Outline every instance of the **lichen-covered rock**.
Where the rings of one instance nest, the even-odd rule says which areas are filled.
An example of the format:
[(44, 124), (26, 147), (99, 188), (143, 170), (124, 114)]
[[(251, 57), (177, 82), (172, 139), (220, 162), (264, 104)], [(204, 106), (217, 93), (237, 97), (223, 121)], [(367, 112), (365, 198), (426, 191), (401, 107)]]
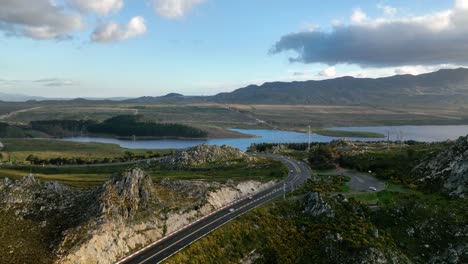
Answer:
[(413, 169), (413, 174), (416, 178), (416, 182), (424, 186), (440, 186), (443, 191), (447, 192), (450, 196), (463, 198), (464, 197), (468, 197), (468, 136), (458, 139), (453, 146), (433, 157), (427, 159)]
[(305, 205), (304, 212), (310, 215), (315, 217), (318, 216), (325, 215), (328, 217), (334, 217), (335, 213), (330, 205), (326, 203), (318, 192), (314, 192), (306, 195), (305, 200)]
[(104, 184), (102, 193), (99, 198), (101, 211), (104, 215), (113, 216), (118, 216), (124, 219), (134, 215), (138, 210), (148, 205), (148, 202), (153, 191), (153, 184), (151, 178), (139, 169), (134, 169), (122, 174), (114, 174), (109, 181)]
[(211, 163), (218, 162), (237, 160), (254, 159), (243, 152), (236, 148), (230, 146), (224, 145), (220, 147), (213, 145), (202, 144), (197, 146), (182, 150), (177, 151), (175, 155), (163, 159), (163, 164), (167, 167), (174, 169), (181, 169), (185, 168), (194, 167)]
[[(195, 181), (170, 180), (166, 179), (154, 184), (141, 170), (133, 170), (121, 175), (114, 175), (109, 181), (105, 183), (97, 200), (100, 204), (101, 215), (86, 224), (67, 232), (61, 247), (59, 263), (75, 264), (82, 263), (113, 263), (135, 249), (148, 244), (167, 234), (175, 231), (192, 222), (233, 201), (269, 187), (274, 183), (247, 182), (224, 184)], [(194, 201), (188, 205), (184, 202), (172, 208), (166, 199), (178, 199)], [(169, 198), (157, 192), (158, 188), (170, 193)]]
[[(59, 263), (113, 263), (130, 252), (150, 243), (192, 222), (233, 201), (269, 187), (274, 183), (263, 183), (252, 181), (238, 183), (230, 182), (223, 184), (219, 183), (196, 181), (164, 180), (153, 182), (150, 176), (140, 169), (133, 169), (126, 172), (114, 175), (100, 187), (90, 190), (80, 190), (71, 188), (55, 182), (42, 182), (30, 175), (18, 180), (0, 179), (0, 214), (5, 213), (20, 220), (24, 219), (47, 237), (47, 243), (44, 247), (50, 254), (49, 259), (54, 259)], [(17, 245), (18, 251), (21, 252), (21, 245)]]

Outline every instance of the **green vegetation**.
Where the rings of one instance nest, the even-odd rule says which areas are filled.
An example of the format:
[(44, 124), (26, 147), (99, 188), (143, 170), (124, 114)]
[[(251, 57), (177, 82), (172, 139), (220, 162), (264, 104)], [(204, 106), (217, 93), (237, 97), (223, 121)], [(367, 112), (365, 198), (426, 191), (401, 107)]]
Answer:
[(364, 138), (384, 138), (385, 136), (384, 134), (372, 132), (358, 131), (347, 131), (341, 130), (321, 129), (315, 129), (313, 132), (323, 136), (338, 137), (343, 137)]
[(305, 194), (311, 192), (318, 192), (322, 193), (335, 192), (345, 192), (349, 191), (349, 187), (345, 185), (350, 179), (349, 177), (338, 175), (323, 175), (319, 174), (314, 176), (306, 182), (295, 190), (291, 195), (298, 195)]
[[(335, 211), (336, 216), (332, 218), (324, 216), (312, 217), (303, 212), (304, 208), (302, 201), (278, 201), (253, 211), (239, 218), (217, 230), (168, 260), (168, 263), (238, 263), (240, 259), (249, 258), (254, 259), (254, 263), (353, 263), (353, 259), (348, 256), (357, 256), (361, 250), (369, 247), (391, 249), (395, 246), (384, 234), (378, 237), (372, 236), (375, 228), (367, 214), (367, 209), (352, 201), (345, 205), (333, 200), (329, 200)], [(341, 241), (337, 240), (337, 233), (339, 237)]]
[[(126, 149), (114, 144), (97, 143), (71, 142), (54, 140), (32, 139), (3, 139), (1, 140), (5, 147), (2, 151), (3, 155), (3, 161), (9, 161), (15, 164), (30, 164), (28, 157), (31, 159), (31, 155), (37, 159), (44, 161), (37, 164), (51, 164), (50, 160), (56, 159), (64, 160), (80, 160), (87, 164), (110, 162), (115, 162), (125, 160), (134, 160), (171, 154), (172, 150), (154, 150), (132, 149)], [(68, 164), (74, 164), (69, 162)]]
[(32, 121), (31, 125), (33, 129), (38, 130), (53, 136), (64, 136), (72, 134), (85, 133), (90, 132), (88, 133), (103, 135), (114, 135), (124, 137), (130, 137), (134, 136), (143, 137), (172, 137), (195, 138), (202, 138), (208, 136), (205, 131), (185, 125), (180, 124), (162, 123), (142, 122), (140, 115), (122, 115), (120, 116), (112, 117), (100, 123), (94, 121), (84, 120), (58, 120), (36, 121)]
[(395, 183), (402, 183), (407, 185), (413, 183), (411, 173), (412, 168), (418, 164), (422, 159), (428, 155), (433, 155), (442, 149), (447, 148), (450, 143), (426, 143), (406, 142), (407, 144), (390, 148), (380, 147), (382, 148), (370, 148), (361, 153), (357, 153), (341, 152), (336, 160), (341, 166), (363, 172), (366, 172), (370, 170), (380, 179), (389, 181)]
[(0, 263), (31, 263), (32, 259), (36, 263), (52, 263), (54, 258), (47, 246), (51, 243), (49, 233), (46, 227), (40, 227), (34, 219), (22, 218), (19, 219), (13, 212), (0, 210)]
[[(78, 188), (86, 188), (99, 186), (114, 173), (123, 171), (136, 165), (98, 164), (104, 162), (137, 161), (148, 158), (172, 154), (174, 150), (142, 150), (125, 149), (113, 144), (70, 142), (51, 140), (25, 139), (6, 139), (2, 140), (5, 145), (3, 152), (4, 161), (10, 161), (11, 165), (7, 162), (0, 170), (0, 178), (7, 177), (15, 179), (21, 178), (31, 173), (40, 180), (57, 181)], [(238, 181), (249, 180), (267, 181), (281, 179), (287, 175), (287, 170), (281, 162), (268, 159), (259, 159), (255, 162), (249, 162), (238, 160), (233, 160), (211, 164), (183, 170), (175, 170), (167, 169), (158, 162), (144, 163), (137, 166), (143, 166), (155, 180), (166, 178), (177, 179), (193, 179), (224, 182), (228, 180)], [(69, 165), (94, 164), (99, 166), (70, 167), (66, 166), (34, 166), (30, 164), (65, 164)]]
[(186, 170), (169, 170), (157, 164), (149, 169), (148, 172), (152, 177), (157, 179), (166, 178), (192, 180), (200, 180), (219, 181), (223, 182), (229, 180), (236, 181), (255, 180), (264, 182), (274, 180), (278, 180), (284, 178), (288, 173), (287, 168), (279, 161), (268, 159), (260, 159), (255, 162), (248, 162), (237, 160), (233, 160), (228, 162), (209, 164)]
[[(400, 193), (396, 195), (389, 196), (388, 192), (382, 192), (377, 194), (382, 208), (371, 214), (372, 221), (382, 230), (389, 234), (397, 243), (398, 248), (412, 259), (420, 263), (427, 263), (431, 257), (446, 257), (453, 256), (454, 252), (449, 252), (449, 249), (461, 248), (465, 253), (465, 261), (467, 256), (464, 249), (468, 236), (466, 232), (466, 225), (468, 217), (468, 213), (466, 209), (466, 200), (462, 199), (448, 199), (442, 196), (437, 195), (415, 194), (408, 194)], [(464, 263), (463, 256), (460, 263)], [(444, 263), (442, 259), (437, 263)]]

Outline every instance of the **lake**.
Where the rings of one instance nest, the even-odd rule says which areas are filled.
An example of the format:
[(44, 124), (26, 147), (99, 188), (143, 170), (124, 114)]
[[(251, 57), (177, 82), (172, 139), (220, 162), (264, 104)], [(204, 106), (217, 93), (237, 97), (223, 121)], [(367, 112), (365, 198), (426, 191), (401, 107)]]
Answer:
[[(122, 147), (132, 149), (182, 149), (202, 144), (219, 145), (229, 145), (245, 151), (252, 143), (302, 143), (308, 141), (308, 134), (295, 132), (276, 130), (259, 130), (231, 129), (234, 131), (257, 136), (258, 138), (213, 139), (205, 139), (201, 140), (195, 139), (173, 139), (151, 140), (137, 140), (137, 141), (106, 138), (84, 137), (65, 138), (64, 141), (85, 142), (94, 142), (118, 144)], [(333, 128), (334, 130), (357, 131), (364, 131), (381, 133), (387, 135), (389, 132), (391, 140), (396, 140), (400, 137), (404, 140), (414, 140), (427, 142), (442, 141), (449, 139), (454, 139), (468, 134), (468, 124), (461, 126), (405, 126), (383, 127), (339, 127)], [(311, 139), (312, 142), (329, 142), (340, 138), (312, 134)], [(350, 140), (373, 141), (383, 140), (384, 139), (366, 138), (346, 138)]]

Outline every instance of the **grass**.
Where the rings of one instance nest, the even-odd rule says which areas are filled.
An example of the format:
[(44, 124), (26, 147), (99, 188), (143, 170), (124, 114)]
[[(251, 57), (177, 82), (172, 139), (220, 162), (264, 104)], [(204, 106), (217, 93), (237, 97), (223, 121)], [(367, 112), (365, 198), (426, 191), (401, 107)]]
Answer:
[[(229, 165), (223, 164), (213, 164), (197, 168), (182, 170), (173, 170), (165, 169), (158, 165), (145, 168), (147, 172), (153, 179), (158, 180), (165, 178), (183, 180), (200, 180), (224, 182), (231, 180), (236, 182), (250, 180), (254, 180), (263, 182), (281, 179), (287, 175), (287, 168), (280, 162), (275, 160), (263, 159), (254, 163), (234, 163)], [(19, 179), (28, 175), (31, 171), (34, 176), (43, 181), (55, 181), (77, 188), (90, 188), (102, 185), (113, 173), (124, 171), (136, 165), (121, 165), (117, 166), (91, 167), (57, 168), (22, 166), (0, 168), (0, 178), (6, 178)]]
[(281, 179), (287, 175), (287, 168), (279, 161), (267, 159), (263, 159), (254, 163), (247, 163), (243, 162), (230, 164), (213, 164), (206, 166), (199, 167), (188, 170), (166, 170), (159, 167), (154, 168), (148, 171), (151, 176), (156, 179), (168, 178), (173, 179), (196, 180), (221, 181), (222, 182), (229, 180), (238, 181), (255, 180), (263, 182)]
[(355, 200), (364, 204), (375, 204), (379, 201), (377, 193), (376, 193), (364, 192), (366, 193), (355, 194), (348, 196), (354, 198)]
[(364, 138), (385, 138), (385, 135), (384, 135), (380, 133), (371, 132), (359, 131), (345, 131), (339, 130), (321, 129), (317, 129), (313, 131), (318, 134), (323, 136), (338, 137), (343, 137)]
[(24, 163), (27, 157), (31, 154), (42, 159), (48, 159), (61, 157), (66, 158), (75, 158), (96, 159), (107, 158), (111, 159), (116, 158), (123, 157), (127, 151), (137, 155), (142, 155), (147, 154), (149, 150), (154, 153), (167, 154), (171, 152), (171, 150), (157, 150), (135, 149), (127, 149), (115, 144), (98, 143), (88, 142), (71, 142), (55, 140), (35, 139), (3, 139), (1, 140), (5, 147), (2, 152), (7, 153), (11, 161)]
[[(407, 106), (405, 110), (397, 109), (380, 109), (375, 106), (341, 106), (305, 105), (229, 105), (230, 109), (223, 104), (209, 103), (163, 104), (126, 104), (114, 102), (108, 104), (96, 103), (96, 105), (60, 105), (54, 104), (46, 105), (42, 104), (40, 108), (12, 116), (5, 121), (29, 123), (28, 122), (35, 120), (68, 119), (90, 119), (101, 121), (114, 116), (125, 114), (141, 114), (145, 120), (159, 122), (171, 122), (208, 127), (213, 126), (220, 128), (274, 128), (305, 132), (309, 125), (318, 129), (319, 134), (330, 136), (359, 137), (381, 137), (382, 135), (373, 133), (344, 131), (338, 132), (319, 128), (342, 126), (420, 125), (433, 125), (466, 124), (468, 119), (466, 113), (455, 110), (449, 107), (445, 108), (436, 108), (419, 106), (415, 107)], [(20, 104), (8, 106), (13, 110), (32, 107), (34, 105)], [(266, 121), (268, 125), (258, 122), (255, 118)], [(461, 119), (444, 118), (444, 115)], [(214, 131), (213, 134), (219, 134), (219, 131)], [(299, 116), (302, 118), (290, 118)]]
[(419, 197), (422, 196), (428, 196), (428, 195), (416, 190), (406, 187), (405, 185), (392, 183), (393, 182), (385, 181), (386, 189), (382, 191), (378, 192), (364, 192), (356, 194), (351, 194), (347, 196), (351, 197), (360, 202), (364, 204), (384, 204), (388, 203), (396, 198), (401, 195), (415, 195)]
[[(99, 173), (90, 173), (86, 174), (72, 173), (50, 174), (37, 173), (33, 173), (33, 176), (40, 180), (45, 181), (56, 181), (60, 183), (68, 185), (75, 188), (90, 188), (100, 186), (105, 181), (109, 179), (111, 174)], [(8, 169), (0, 169), (0, 178), (9, 178), (18, 180), (28, 175), (29, 173), (25, 171)]]

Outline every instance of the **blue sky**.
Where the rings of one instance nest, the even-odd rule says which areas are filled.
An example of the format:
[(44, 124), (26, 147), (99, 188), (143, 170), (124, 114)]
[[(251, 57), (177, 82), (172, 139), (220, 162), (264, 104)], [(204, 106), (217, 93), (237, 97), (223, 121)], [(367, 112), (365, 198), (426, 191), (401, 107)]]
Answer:
[[(336, 27), (349, 28), (370, 27), (382, 20), (392, 23), (416, 23), (414, 18), (427, 17), (431, 21), (434, 14), (456, 10), (455, 4), (460, 5), (466, 1), (419, 0), (409, 1), (332, 1), (290, 0), (286, 1), (244, 0), (229, 1), (225, 0), (108, 0), (114, 7), (110, 11), (105, 7), (92, 5), (94, 0), (57, 0), (41, 14), (31, 13), (26, 6), (30, 0), (0, 0), (0, 6), (12, 5), (12, 10), (24, 3), (24, 16), (38, 18), (31, 21), (22, 18), (22, 14), (15, 13), (19, 18), (15, 20), (10, 19), (7, 6), (0, 14), (0, 92), (25, 94), (52, 97), (118, 97), (156, 96), (174, 92), (190, 95), (209, 95), (231, 90), (253, 83), (259, 84), (269, 81), (286, 81), (330, 78), (347, 75), (358, 77), (376, 77), (392, 75), (398, 73), (422, 73), (440, 68), (464, 65), (464, 61), (440, 54), (440, 59), (428, 62), (425, 58), (417, 57), (414, 65), (409, 61), (402, 61), (395, 64), (385, 62), (354, 60), (350, 58), (309, 58), (318, 51), (314, 48), (302, 50), (313, 39), (314, 43), (325, 40), (307, 34), (311, 32), (326, 34), (336, 31)], [(82, 23), (63, 28), (43, 18), (48, 11), (63, 14), (74, 14), (81, 19)], [(280, 40), (288, 34), (306, 32), (304, 39), (294, 36), (298, 43), (291, 44), (289, 39)], [(89, 2), (87, 6), (79, 6), (73, 1)], [(38, 29), (45, 24), (48, 28), (46, 34)], [(300, 55), (295, 63), (288, 59)], [(49, 0), (37, 0), (49, 6)], [(132, 26), (125, 26), (136, 17)], [(158, 5), (166, 6), (158, 10)], [(464, 33), (463, 29), (455, 29)], [(275, 47), (276, 52), (270, 52)]]

